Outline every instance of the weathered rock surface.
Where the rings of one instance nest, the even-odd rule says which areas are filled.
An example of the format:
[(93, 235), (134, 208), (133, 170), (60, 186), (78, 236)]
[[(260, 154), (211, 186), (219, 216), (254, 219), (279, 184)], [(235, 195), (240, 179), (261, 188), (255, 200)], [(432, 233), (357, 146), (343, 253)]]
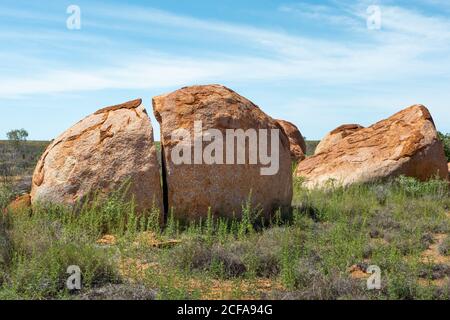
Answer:
[(447, 162), (445, 157), (442, 143), (439, 139), (433, 120), (427, 108), (421, 105), (414, 105), (394, 115), (367, 128), (359, 130), (336, 143), (332, 148), (320, 153), (301, 162), (297, 168), (295, 175), (299, 177), (304, 177), (306, 187), (323, 187), (331, 180), (338, 184), (347, 185), (360, 182), (367, 182), (402, 175), (415, 177), (421, 180), (426, 180), (435, 176), (446, 179), (448, 174)]
[[(251, 191), (253, 204), (259, 204), (266, 216), (278, 208), (290, 207), (292, 197), (292, 180), (289, 141), (279, 124), (251, 102), (233, 91), (221, 85), (208, 85), (183, 88), (172, 93), (153, 98), (154, 113), (161, 126), (161, 141), (163, 150), (168, 191), (168, 207), (173, 209), (175, 217), (191, 220), (206, 216), (210, 206), (213, 215), (225, 217), (240, 216), (243, 202), (247, 200)], [(279, 134), (279, 171), (273, 175), (262, 175), (260, 169), (269, 167), (269, 165), (262, 165), (258, 158), (257, 164), (249, 164), (248, 145), (244, 164), (226, 164), (227, 149), (225, 143), (219, 143), (223, 148), (223, 156), (218, 151), (215, 155), (216, 159), (210, 165), (200, 158), (201, 164), (194, 164), (195, 149), (190, 143), (188, 159), (192, 159), (192, 164), (175, 164), (172, 158), (172, 152), (180, 142), (186, 140), (179, 137), (173, 137), (172, 133), (177, 129), (184, 129), (193, 141), (194, 121), (202, 121), (203, 132), (210, 129), (217, 129), (225, 140), (226, 129), (277, 129)], [(199, 141), (204, 151), (212, 142)], [(216, 137), (210, 137), (212, 141), (216, 141)], [(234, 150), (230, 152), (236, 159)], [(269, 155), (273, 152), (269, 149)]]
[(345, 124), (335, 129), (327, 134), (316, 147), (315, 154), (318, 154), (327, 150), (338, 143), (341, 140), (346, 137), (364, 128), (357, 124)]
[(283, 120), (276, 120), (281, 126), (289, 139), (290, 145), (291, 159), (294, 161), (299, 162), (305, 159), (306, 155), (306, 143), (302, 135), (297, 127), (293, 123)]
[(153, 137), (153, 130), (148, 116), (139, 99), (122, 104), (105, 108), (98, 111), (82, 120), (66, 131), (56, 139), (52, 143), (45, 151), (38, 163), (33, 176), (31, 196), (33, 204), (40, 202), (48, 202), (72, 205), (94, 192), (105, 195), (120, 188), (126, 182), (130, 183), (129, 195), (134, 197), (138, 210), (150, 209), (153, 203), (162, 209), (162, 194), (160, 181), (159, 168)]

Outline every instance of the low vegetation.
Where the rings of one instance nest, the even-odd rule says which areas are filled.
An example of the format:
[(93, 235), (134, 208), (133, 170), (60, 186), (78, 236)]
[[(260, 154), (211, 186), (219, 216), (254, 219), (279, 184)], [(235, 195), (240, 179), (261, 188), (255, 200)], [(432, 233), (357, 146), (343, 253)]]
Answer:
[[(249, 202), (243, 204), (243, 218), (239, 220), (219, 219), (209, 214), (205, 220), (184, 224), (169, 217), (166, 227), (161, 227), (157, 208), (138, 216), (132, 202), (124, 201), (124, 190), (119, 190), (105, 200), (98, 199), (81, 205), (75, 210), (53, 205), (37, 206), (33, 212), (6, 212), (5, 207), (28, 186), (20, 187), (22, 177), (28, 181), (39, 156), (49, 143), (26, 141), (26, 131), (12, 131), (8, 141), (0, 141), (0, 234), (0, 299), (286, 299), (450, 299), (450, 190), (447, 182), (436, 180), (420, 182), (412, 178), (402, 177), (386, 182), (351, 186), (346, 188), (333, 186), (332, 181), (326, 190), (305, 190), (300, 179), (294, 180), (294, 197), (291, 214), (284, 216), (276, 214), (270, 222), (262, 222), (257, 211)], [(66, 288), (67, 268), (73, 265), (79, 266), (82, 273), (82, 289), (73, 291)], [(368, 290), (366, 283), (371, 264), (381, 268), (381, 290)], [(450, 135), (439, 134), (450, 162)], [(307, 141), (308, 156), (313, 154), (318, 141)]]
[[(330, 189), (309, 191), (303, 188), (301, 181), (296, 180), (292, 214), (282, 217), (278, 214), (268, 223), (263, 224), (249, 202), (243, 204), (244, 219), (229, 221), (215, 218), (210, 213), (204, 221), (183, 225), (170, 217), (164, 229), (159, 226), (159, 212), (155, 209), (137, 218), (133, 204), (124, 201), (119, 191), (105, 201), (97, 200), (82, 206), (75, 211), (56, 206), (43, 206), (32, 212), (17, 212), (3, 215), (0, 222), (0, 299), (98, 299), (109, 298), (160, 299), (245, 299), (445, 299), (449, 298), (450, 261), (449, 257), (450, 205), (449, 189), (446, 182), (440, 181), (419, 182), (411, 178), (402, 177), (389, 182), (353, 186), (346, 188), (334, 187), (330, 184)], [(71, 265), (78, 265), (82, 271), (83, 290), (70, 292), (66, 287), (67, 269)], [(375, 264), (381, 268), (381, 290), (367, 290), (367, 267)], [(0, 190), (1, 211), (15, 194), (5, 185)]]

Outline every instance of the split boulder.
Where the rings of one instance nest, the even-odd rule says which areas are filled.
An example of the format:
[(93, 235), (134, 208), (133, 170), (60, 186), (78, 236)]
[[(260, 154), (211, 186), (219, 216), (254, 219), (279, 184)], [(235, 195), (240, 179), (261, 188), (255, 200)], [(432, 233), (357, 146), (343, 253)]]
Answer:
[[(154, 97), (153, 102), (154, 114), (160, 125), (164, 167), (163, 178), (167, 187), (167, 206), (173, 213), (176, 218), (192, 220), (207, 216), (209, 207), (214, 217), (241, 217), (242, 206), (251, 194), (253, 208), (259, 205), (264, 215), (268, 216), (279, 208), (283, 209), (290, 206), (292, 198), (292, 185), (291, 162), (288, 138), (278, 123), (262, 111), (259, 107), (230, 89), (220, 85), (203, 85), (183, 88), (169, 94)], [(250, 129), (257, 133), (264, 128), (268, 133), (268, 155), (272, 155), (272, 128), (278, 132), (278, 170), (268, 175), (262, 174), (269, 164), (262, 164), (259, 156), (256, 165), (249, 162), (249, 147), (251, 143), (246, 145), (245, 163), (241, 164), (237, 163), (236, 149), (227, 148), (225, 142), (228, 129), (234, 132), (241, 129), (245, 132)], [(203, 133), (212, 130), (201, 139), (199, 144), (204, 154), (196, 152), (195, 144), (198, 127), (194, 129), (195, 123), (200, 124)], [(230, 164), (226, 158), (230, 154), (234, 162)], [(178, 157), (182, 154), (186, 161), (180, 162)], [(215, 142), (215, 149), (211, 151), (212, 142)], [(183, 152), (179, 153), (180, 146), (184, 146)], [(219, 137), (224, 137), (221, 143)], [(209, 159), (204, 155), (210, 155)]]
[(95, 192), (101, 196), (116, 191), (129, 182), (129, 198), (133, 197), (138, 210), (144, 210), (152, 208), (153, 204), (162, 211), (162, 195), (158, 162), (153, 137), (153, 131), (149, 117), (139, 99), (122, 104), (104, 108), (85, 118), (66, 131), (52, 142), (40, 159), (34, 172), (32, 183), (31, 199), (33, 204), (49, 202), (69, 205), (73, 205)]

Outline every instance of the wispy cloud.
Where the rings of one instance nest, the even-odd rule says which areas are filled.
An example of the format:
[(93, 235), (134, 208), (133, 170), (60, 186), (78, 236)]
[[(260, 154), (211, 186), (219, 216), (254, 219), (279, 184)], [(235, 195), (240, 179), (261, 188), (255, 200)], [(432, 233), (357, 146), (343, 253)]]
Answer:
[(300, 2), (292, 4), (286, 4), (278, 6), (278, 11), (298, 17), (300, 19), (304, 19), (313, 20), (322, 24), (327, 24), (341, 28), (350, 29), (354, 31), (364, 29), (364, 25), (365, 17), (363, 18), (352, 15), (345, 12), (345, 7), (328, 6), (308, 3)]
[[(109, 63), (88, 66), (82, 69), (67, 65), (48, 69), (32, 76), (28, 74), (2, 75), (0, 79), (0, 97), (12, 97), (21, 95), (70, 91), (97, 90), (120, 88), (149, 88), (207, 81), (272, 81), (278, 79), (288, 79), (315, 82), (319, 84), (343, 83), (352, 84), (383, 80), (388, 72), (390, 81), (398, 81), (413, 76), (440, 76), (444, 70), (450, 70), (450, 62), (446, 59), (435, 56), (429, 59), (423, 54), (433, 54), (439, 50), (450, 53), (450, 47), (446, 41), (450, 33), (449, 23), (446, 19), (431, 17), (407, 9), (396, 7), (382, 7), (383, 30), (377, 32), (365, 30), (364, 12), (360, 6), (351, 7), (350, 14), (337, 15), (326, 6), (303, 5), (295, 7), (281, 6), (280, 10), (287, 14), (302, 12), (315, 19), (329, 21), (344, 28), (359, 25), (358, 32), (365, 32), (365, 38), (350, 43), (267, 29), (247, 25), (227, 23), (215, 20), (204, 20), (154, 9), (126, 6), (110, 8), (101, 6), (93, 10), (99, 17), (98, 21), (91, 19), (85, 22), (84, 28), (116, 29), (121, 28), (137, 32), (158, 31), (149, 27), (156, 25), (185, 30), (190, 33), (200, 32), (207, 37), (223, 37), (224, 41), (239, 42), (241, 48), (257, 46), (258, 50), (249, 53), (242, 50), (219, 52), (207, 46), (200, 55), (183, 56), (162, 51), (146, 55), (144, 50), (139, 53), (120, 50), (121, 44), (111, 36), (101, 37), (82, 31), (74, 35), (72, 41), (86, 41), (94, 45), (88, 49), (94, 55), (98, 52), (100, 43), (106, 47), (111, 57)], [(39, 36), (44, 40), (55, 41), (67, 39), (67, 33), (53, 31)], [(114, 24), (101, 23), (105, 20), (113, 19)], [(23, 33), (24, 38), (36, 35)], [(8, 37), (4, 32), (0, 37)], [(427, 46), (422, 45), (426, 40)]]

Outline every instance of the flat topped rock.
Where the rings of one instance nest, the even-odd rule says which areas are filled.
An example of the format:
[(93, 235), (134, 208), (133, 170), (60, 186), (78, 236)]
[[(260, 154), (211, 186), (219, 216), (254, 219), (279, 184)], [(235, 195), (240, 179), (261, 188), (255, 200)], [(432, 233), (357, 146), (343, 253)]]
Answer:
[(72, 205), (82, 200), (91, 193), (98, 192), (101, 196), (117, 190), (126, 182), (130, 181), (129, 197), (134, 197), (138, 210), (152, 209), (153, 203), (162, 211), (162, 194), (160, 182), (159, 168), (153, 138), (153, 130), (148, 116), (144, 108), (141, 104), (141, 98), (126, 103), (102, 109), (83, 119), (55, 139), (40, 158), (33, 175), (31, 197), (33, 204), (40, 202), (48, 202)]
[(121, 109), (135, 109), (139, 107), (142, 103), (142, 99), (134, 99), (136, 100), (129, 101), (121, 104), (105, 107), (95, 112), (94, 114), (99, 114), (106, 113), (111, 111), (115, 111)]
[(437, 176), (447, 180), (448, 172), (447, 164), (442, 143), (439, 138), (432, 118), (427, 108), (422, 105), (414, 105), (399, 112), (387, 119), (381, 121), (367, 128), (362, 128), (335, 143), (332, 148), (327, 149), (301, 162), (294, 175), (305, 178), (305, 185), (310, 188), (323, 186), (332, 181), (337, 184), (348, 185), (353, 183), (373, 181), (401, 175), (411, 176), (421, 180), (426, 180)]

